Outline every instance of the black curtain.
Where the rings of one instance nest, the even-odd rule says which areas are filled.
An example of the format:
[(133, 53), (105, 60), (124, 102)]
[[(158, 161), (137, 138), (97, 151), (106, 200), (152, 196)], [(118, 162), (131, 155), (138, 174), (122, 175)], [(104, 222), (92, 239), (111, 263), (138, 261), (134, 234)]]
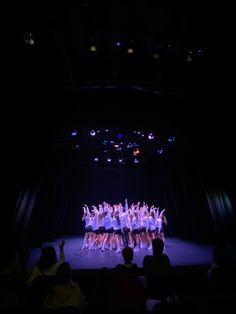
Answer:
[[(50, 240), (65, 235), (79, 235), (84, 233), (84, 227), (81, 221), (83, 204), (95, 205), (100, 203), (104, 200), (112, 204), (123, 201), (126, 197), (130, 202), (145, 201), (151, 205), (155, 204), (167, 209), (167, 216), (168, 222), (167, 235), (201, 242), (212, 241), (228, 231), (232, 233), (235, 225), (234, 164), (233, 150), (234, 136), (233, 117), (227, 114), (223, 115), (214, 111), (202, 112), (197, 109), (199, 99), (195, 101), (195, 111), (186, 110), (187, 118), (182, 115), (180, 109), (173, 111), (171, 118), (162, 119), (173, 109), (169, 104), (160, 118), (154, 111), (140, 110), (139, 115), (136, 106), (124, 119), (125, 104), (114, 122), (111, 118), (110, 101), (107, 106), (108, 112), (98, 110), (93, 113), (88, 105), (86, 114), (82, 114), (80, 106), (71, 106), (69, 110), (64, 110), (67, 96), (63, 99), (63, 110), (59, 110), (60, 118), (56, 118), (58, 112), (52, 110), (48, 114), (46, 106), (42, 107), (43, 102), (50, 103), (42, 97), (39, 102), (36, 113), (33, 107), (28, 108), (15, 118), (17, 124), (13, 135), (9, 142), (14, 141), (15, 150), (8, 160), (12, 181), (16, 182), (12, 198), (12, 191), (9, 198), (16, 209), (16, 218), (21, 214), (17, 213), (21, 207), (15, 205), (21, 194), (28, 195), (26, 208), (20, 210), (24, 213), (20, 222), (27, 222), (26, 227), (16, 227), (29, 246), (38, 246), (44, 241)], [(168, 128), (174, 127), (174, 131), (178, 130), (175, 146), (171, 154), (160, 156), (154, 156), (150, 163), (143, 167), (121, 168), (98, 168), (81, 165), (75, 153), (54, 151), (55, 135), (64, 127), (71, 127), (78, 117), (80, 117), (78, 124), (83, 126), (86, 121), (93, 125), (101, 118), (103, 124), (116, 122), (120, 126), (120, 120), (125, 127), (143, 127), (147, 129), (158, 129), (159, 125)], [(225, 213), (226, 217), (218, 220), (219, 213)], [(150, 99), (143, 95), (143, 103)], [(227, 197), (231, 203), (231, 207), (227, 207)], [(89, 104), (86, 94), (86, 100), (79, 103)], [(161, 102), (161, 108), (165, 107), (166, 103)], [(223, 199), (218, 207), (217, 200)], [(134, 101), (133, 94), (128, 99)], [(140, 118), (135, 120), (135, 113)], [(120, 96), (119, 102), (125, 98)], [(222, 225), (224, 230), (222, 234)]]
[(110, 168), (81, 166), (76, 154), (60, 154), (51, 158), (42, 176), (40, 188), (36, 194), (31, 194), (32, 199), (28, 199), (28, 204), (33, 204), (33, 213), (28, 205), (28, 210), (31, 214), (31, 218), (27, 227), (28, 246), (39, 246), (43, 241), (47, 241), (67, 235), (84, 235), (84, 225), (81, 221), (83, 204), (85, 203), (89, 206), (96, 205), (105, 201), (111, 204), (122, 202), (124, 205), (124, 199), (128, 198), (129, 203), (144, 201), (150, 205), (154, 204), (166, 209), (167, 219), (168, 219), (167, 236), (174, 236), (189, 240), (204, 242), (212, 241), (215, 237), (217, 232), (212, 214), (212, 209), (209, 205), (209, 197), (204, 188), (204, 183), (194, 171), (186, 168), (178, 160), (171, 158), (160, 159), (156, 164), (152, 164), (145, 167), (122, 168)]

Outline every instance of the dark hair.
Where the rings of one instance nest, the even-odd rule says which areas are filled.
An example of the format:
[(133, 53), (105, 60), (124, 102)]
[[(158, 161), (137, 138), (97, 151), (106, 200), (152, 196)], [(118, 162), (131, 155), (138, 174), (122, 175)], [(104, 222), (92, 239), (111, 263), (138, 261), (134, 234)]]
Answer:
[(154, 255), (161, 255), (163, 253), (164, 247), (164, 243), (160, 238), (156, 238), (152, 240), (153, 254)]
[(116, 211), (115, 214), (115, 218), (117, 219), (119, 226), (120, 224), (120, 222), (119, 211)]
[(57, 263), (57, 257), (55, 249), (53, 246), (47, 246), (42, 249), (41, 255), (37, 264), (38, 268), (42, 271), (44, 271), (48, 269)]
[(131, 262), (133, 258), (133, 249), (129, 247), (125, 247), (124, 249), (123, 247), (122, 253), (125, 263), (127, 264), (131, 263)]
[(72, 273), (70, 264), (67, 262), (63, 262), (58, 268), (56, 272), (54, 281), (56, 285), (62, 285), (68, 283), (71, 279)]

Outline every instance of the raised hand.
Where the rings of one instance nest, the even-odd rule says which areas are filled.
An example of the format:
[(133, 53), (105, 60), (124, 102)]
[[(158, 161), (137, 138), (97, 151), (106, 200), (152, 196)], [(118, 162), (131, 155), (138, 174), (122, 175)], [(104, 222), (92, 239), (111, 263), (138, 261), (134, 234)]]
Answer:
[(60, 250), (63, 250), (65, 243), (64, 239), (62, 239), (60, 243), (59, 241), (59, 246)]

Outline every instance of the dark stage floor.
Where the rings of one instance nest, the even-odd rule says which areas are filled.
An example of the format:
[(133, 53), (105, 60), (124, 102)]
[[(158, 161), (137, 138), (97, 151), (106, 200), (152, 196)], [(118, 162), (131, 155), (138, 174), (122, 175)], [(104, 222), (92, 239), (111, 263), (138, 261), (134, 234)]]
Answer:
[[(95, 269), (103, 267), (113, 268), (116, 265), (123, 262), (121, 253), (117, 253), (114, 251), (106, 251), (102, 252), (100, 249), (94, 250), (81, 250), (83, 237), (64, 237), (66, 243), (64, 248), (66, 261), (70, 262), (73, 269)], [(209, 245), (197, 244), (188, 241), (184, 241), (177, 238), (166, 238), (166, 245), (165, 252), (169, 257), (172, 265), (175, 266), (198, 265), (209, 265), (212, 260), (212, 246)], [(134, 252), (134, 262), (140, 267), (142, 267), (142, 262), (145, 255), (152, 255), (152, 250), (143, 249), (137, 252)], [(40, 253), (40, 248), (31, 248), (30, 264), (31, 268), (35, 264), (39, 257)], [(59, 255), (59, 250), (58, 246), (59, 241), (44, 243), (44, 245), (49, 244), (55, 246), (55, 247)]]

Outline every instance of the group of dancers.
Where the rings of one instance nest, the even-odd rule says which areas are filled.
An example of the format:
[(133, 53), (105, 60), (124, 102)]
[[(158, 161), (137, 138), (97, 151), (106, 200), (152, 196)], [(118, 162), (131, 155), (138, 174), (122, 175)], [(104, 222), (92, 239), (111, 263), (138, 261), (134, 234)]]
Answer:
[(128, 205), (128, 201), (126, 198), (124, 207), (122, 203), (111, 205), (104, 201), (103, 204), (99, 204), (98, 207), (92, 205), (90, 210), (86, 203), (83, 207), (83, 214), (82, 221), (85, 221), (85, 234), (82, 249), (87, 249), (91, 250), (95, 249), (108, 250), (115, 250), (117, 253), (121, 251), (123, 247), (130, 247), (137, 251), (144, 248), (151, 249), (152, 247), (151, 243), (154, 238), (160, 238), (164, 243), (164, 229), (167, 224), (167, 220), (164, 213), (167, 209), (160, 210), (160, 208), (153, 205), (150, 207), (144, 201), (142, 205), (138, 202), (137, 204)]

